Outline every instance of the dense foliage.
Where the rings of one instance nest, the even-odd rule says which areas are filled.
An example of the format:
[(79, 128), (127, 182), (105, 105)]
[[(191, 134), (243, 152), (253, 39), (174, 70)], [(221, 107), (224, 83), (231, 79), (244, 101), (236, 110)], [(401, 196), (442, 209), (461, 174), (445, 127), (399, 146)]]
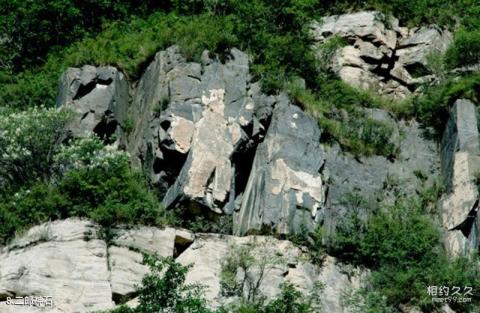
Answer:
[(46, 178), (52, 173), (53, 158), (59, 146), (60, 140), (69, 117), (69, 112), (65, 111), (58, 111), (54, 109), (49, 109), (33, 107), (21, 112), (16, 112), (8, 109), (0, 112), (0, 199), (12, 190), (42, 178)]
[(73, 216), (88, 217), (106, 227), (118, 224), (147, 224), (161, 226), (167, 222), (167, 216), (155, 194), (150, 191), (143, 176), (130, 168), (128, 157), (125, 153), (108, 146), (104, 147), (99, 138), (91, 138), (77, 141), (62, 149), (54, 156), (55, 162), (52, 166), (56, 171), (50, 178), (38, 180), (34, 183), (21, 187), (12, 195), (2, 195), (0, 206), (0, 245), (4, 243), (18, 232), (23, 230), (33, 225), (51, 220), (65, 218)]
[(1, 0), (0, 7), (0, 69), (20, 70), (43, 62), (45, 56), (49, 51), (56, 50), (65, 45), (101, 30), (104, 23), (108, 21), (124, 19), (134, 14), (145, 14), (149, 10), (156, 7), (156, 1), (134, 1), (130, 0), (96, 1), (62, 0), (32, 1), (21, 1)]
[(407, 303), (419, 306), (427, 312), (431, 311), (436, 307), (427, 291), (428, 286), (470, 286), (476, 289), (471, 303), (454, 303), (450, 305), (460, 311), (469, 312), (478, 307), (480, 279), (480, 269), (477, 264), (478, 260), (460, 257), (454, 260), (448, 259), (440, 244), (440, 234), (426, 208), (438, 199), (439, 190), (435, 188), (430, 188), (421, 192), (420, 196), (416, 198), (398, 196), (394, 204), (382, 206), (375, 210), (365, 207), (370, 204), (362, 199), (354, 204), (358, 208), (339, 224), (334, 238), (327, 245), (326, 249), (332, 254), (347, 262), (365, 266), (372, 270), (366, 286), (359, 292), (365, 303), (364, 311), (373, 312), (371, 306), (379, 305), (378, 299), (383, 299), (384, 308), (378, 312), (388, 312), (387, 307), (393, 312), (398, 305)]

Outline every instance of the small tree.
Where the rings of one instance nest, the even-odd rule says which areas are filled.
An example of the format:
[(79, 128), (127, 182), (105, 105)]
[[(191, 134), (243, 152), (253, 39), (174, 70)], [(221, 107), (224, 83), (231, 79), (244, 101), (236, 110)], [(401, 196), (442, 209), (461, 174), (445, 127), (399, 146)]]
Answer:
[(124, 306), (110, 312), (113, 313), (208, 313), (213, 312), (207, 308), (207, 302), (204, 297), (202, 286), (194, 284), (185, 284), (186, 275), (191, 266), (184, 266), (178, 263), (172, 257), (160, 258), (154, 255), (144, 255), (144, 263), (150, 267), (151, 273), (145, 275), (142, 280), (142, 284), (137, 290), (139, 297), (139, 305), (135, 308), (128, 308)]
[(48, 178), (51, 173), (51, 167), (58, 144), (70, 115), (68, 111), (34, 107), (21, 112), (9, 110), (0, 111), (0, 190), (6, 193), (13, 188), (36, 180)]

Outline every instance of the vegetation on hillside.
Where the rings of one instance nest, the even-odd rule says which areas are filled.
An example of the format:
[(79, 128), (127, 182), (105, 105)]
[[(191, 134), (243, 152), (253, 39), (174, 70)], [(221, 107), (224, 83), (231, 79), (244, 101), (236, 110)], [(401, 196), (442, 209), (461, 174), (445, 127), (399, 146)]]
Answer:
[[(317, 262), (321, 262), (326, 252), (345, 263), (367, 268), (370, 273), (362, 289), (347, 295), (344, 302), (357, 312), (396, 312), (400, 304), (418, 305), (424, 312), (434, 312), (441, 304), (432, 302), (432, 296), (428, 294), (428, 286), (470, 286), (474, 290), (471, 302), (463, 303), (449, 303), (452, 308), (461, 312), (474, 312), (480, 308), (480, 271), (478, 256), (466, 257), (459, 257), (453, 260), (448, 258), (441, 244), (441, 235), (435, 223), (432, 210), (435, 206), (443, 190), (438, 183), (423, 187), (417, 198), (400, 194), (396, 195), (394, 203), (381, 201), (376, 205), (357, 194), (353, 194), (345, 199), (349, 211), (339, 220), (334, 233), (328, 233), (321, 227), (309, 234), (305, 232), (289, 238), (299, 244), (307, 246)], [(383, 191), (377, 197), (381, 198)]]
[[(53, 154), (50, 175), (42, 179), (37, 179), (33, 176), (20, 187), (15, 188), (15, 192), (2, 195), (0, 205), (0, 245), (7, 243), (15, 234), (27, 228), (50, 220), (61, 219), (74, 216), (90, 218), (107, 228), (119, 224), (140, 224), (161, 226), (171, 221), (154, 192), (150, 191), (143, 175), (130, 168), (128, 155), (109, 146), (104, 146), (98, 138), (88, 138), (73, 142)], [(16, 171), (23, 172), (29, 170), (32, 165), (28, 161), (15, 163)], [(43, 144), (49, 145), (50, 141), (38, 142), (37, 149), (44, 148)], [(46, 135), (54, 136), (55, 132)]]
[[(49, 107), (54, 105), (58, 77), (68, 66), (97, 65), (109, 64), (119, 67), (133, 79), (137, 79), (155, 52), (176, 43), (189, 59), (198, 59), (203, 50), (207, 49), (223, 58), (231, 47), (243, 48), (252, 58), (252, 69), (256, 78), (261, 79), (266, 92), (275, 92), (284, 88), (285, 84), (301, 77), (306, 80), (307, 90), (320, 100), (313, 105), (306, 105), (318, 114), (320, 123), (329, 135), (355, 154), (392, 154), (391, 149), (377, 149), (384, 146), (382, 141), (370, 143), (360, 136), (350, 136), (350, 132), (336, 125), (348, 123), (333, 118), (331, 108), (353, 103), (357, 107), (393, 107), (403, 115), (417, 117), (427, 128), (432, 126), (436, 129), (442, 122), (442, 108), (448, 107), (450, 99), (438, 99), (437, 93), (451, 93), (451, 89), (465, 89), (467, 96), (478, 97), (478, 75), (468, 76), (461, 80), (430, 87), (433, 91), (405, 103), (394, 105), (379, 100), (370, 94), (347, 87), (330, 74), (319, 71), (310, 47), (311, 43), (307, 33), (309, 20), (329, 14), (358, 9), (377, 9), (400, 18), (402, 23), (414, 25), (437, 23), (458, 31), (454, 42), (441, 62), (449, 68), (479, 63), (478, 13), (480, 5), (471, 0), (456, 0), (446, 5), (438, 1), (375, 0), (364, 2), (296, 0), (215, 1), (209, 0), (165, 1), (161, 5), (146, 1), (139, 7), (131, 1), (105, 1), (87, 4), (73, 0), (52, 1), (32, 6), (21, 4), (6, 6), (0, 13), (4, 27), (18, 21), (19, 26), (5, 30), (4, 45), (15, 52), (6, 54), (18, 56), (15, 60), (1, 59), (3, 64), (15, 63), (0, 70), (0, 106), (20, 108), (42, 105)], [(338, 47), (338, 43), (327, 45), (327, 58)], [(11, 31), (20, 39), (14, 44), (8, 40)], [(61, 30), (56, 34), (44, 31), (46, 27)], [(99, 12), (93, 17), (89, 15), (92, 10)], [(53, 17), (59, 14), (66, 18), (58, 19)], [(20, 44), (35, 41), (35, 45)], [(155, 12), (146, 18), (146, 12)], [(429, 115), (438, 116), (433, 121)], [(35, 17), (27, 20), (26, 15)]]
[(312, 306), (311, 299), (305, 296), (291, 284), (283, 284), (281, 293), (275, 298), (268, 301), (240, 301), (231, 303), (226, 306), (222, 306), (216, 309), (210, 309), (204, 295), (204, 290), (202, 285), (190, 284), (186, 284), (186, 276), (191, 266), (184, 266), (178, 263), (172, 258), (159, 258), (153, 255), (144, 255), (144, 263), (150, 267), (151, 272), (143, 278), (141, 286), (137, 286), (137, 292), (139, 299), (139, 305), (133, 309), (126, 306), (121, 306), (117, 309), (110, 311), (110, 313), (150, 313), (155, 312), (194, 313), (312, 313), (316, 312)]
[[(231, 228), (223, 221), (211, 226), (200, 220), (186, 221), (167, 214), (141, 174), (130, 168), (127, 154), (102, 144), (97, 137), (63, 143), (62, 131), (69, 118), (68, 112), (54, 110), (58, 78), (67, 67), (88, 64), (117, 66), (132, 80), (137, 80), (156, 52), (176, 43), (188, 60), (198, 61), (204, 49), (223, 61), (232, 47), (240, 48), (251, 56), (253, 77), (261, 81), (265, 92), (274, 93), (286, 89), (293, 101), (317, 118), (324, 134), (322, 140), (336, 141), (345, 149), (357, 155), (377, 154), (394, 158), (399, 151), (390, 140), (394, 132), (388, 124), (369, 118), (365, 108), (385, 108), (400, 117), (415, 117), (432, 136), (438, 139), (442, 134), (451, 104), (458, 96), (480, 102), (480, 73), (451, 71), (460, 67), (475, 68), (480, 62), (480, 3), (475, 0), (373, 0), (366, 1), (268, 0), (192, 0), (144, 1), (120, 0), (84, 1), (72, 0), (24, 1), (0, 0), (0, 245), (6, 244), (15, 234), (37, 223), (73, 216), (89, 217), (107, 228), (117, 223), (160, 225), (170, 223), (211, 231)], [(307, 237), (290, 238), (311, 248), (313, 262), (320, 262), (326, 250), (348, 263), (367, 265), (372, 272), (366, 288), (351, 297), (360, 297), (364, 312), (394, 312), (399, 304), (408, 303), (417, 305), (429, 312), (435, 309), (426, 295), (426, 285), (477, 286), (472, 303), (451, 305), (460, 312), (472, 310), (478, 299), (480, 285), (477, 261), (461, 258), (449, 262), (439, 244), (439, 233), (425, 208), (436, 199), (430, 192), (415, 199), (398, 198), (396, 202), (369, 213), (366, 219), (353, 215), (328, 243), (321, 228)], [(416, 26), (433, 23), (446, 27), (454, 32), (454, 40), (444, 55), (432, 56), (432, 70), (439, 78), (435, 83), (423, 87), (424, 92), (402, 102), (395, 103), (347, 86), (331, 73), (325, 65), (344, 42), (336, 37), (322, 46), (323, 64), (318, 64), (313, 55), (307, 27), (310, 20), (358, 9), (375, 9), (398, 17), (403, 25)], [(184, 285), (187, 269), (170, 260), (146, 259), (154, 272), (146, 276), (139, 290), (140, 305), (137, 309), (120, 308), (115, 312), (151, 312), (163, 307), (175, 308), (175, 312), (209, 312), (200, 287)], [(287, 284), (278, 298), (268, 302), (244, 301), (229, 309), (235, 312), (312, 312), (311, 301)], [(236, 287), (232, 272), (225, 272), (231, 286)], [(247, 266), (251, 259), (245, 257), (237, 262)]]

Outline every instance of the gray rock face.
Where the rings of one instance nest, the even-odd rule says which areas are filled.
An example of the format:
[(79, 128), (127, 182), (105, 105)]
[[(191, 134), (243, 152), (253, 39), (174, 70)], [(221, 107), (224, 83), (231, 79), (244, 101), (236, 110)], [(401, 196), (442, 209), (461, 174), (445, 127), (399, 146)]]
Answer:
[(309, 226), (313, 225), (317, 216), (317, 212), (322, 209), (325, 199), (325, 187), (319, 172), (324, 162), (323, 153), (320, 148), (320, 132), (314, 119), (303, 112), (297, 107), (290, 105), (287, 99), (283, 98), (276, 104), (268, 131), (264, 141), (258, 147), (250, 176), (244, 193), (239, 211), (234, 214), (234, 234), (244, 234), (252, 230), (272, 229), (281, 234), (289, 233), (301, 230), (300, 225)]
[[(290, 105), (286, 96), (267, 96), (262, 94), (259, 84), (250, 81), (248, 56), (234, 48), (225, 63), (211, 59), (204, 53), (201, 63), (187, 62), (180, 54), (178, 48), (174, 46), (158, 53), (133, 91), (133, 105), (128, 105), (128, 85), (123, 75), (112, 67), (98, 68), (86, 66), (81, 69), (69, 69), (62, 77), (58, 105), (72, 108), (76, 114), (69, 128), (77, 138), (94, 133), (107, 136), (116, 133), (127, 147), (134, 166), (141, 167), (157, 190), (167, 208), (182, 206), (201, 213), (231, 214), (237, 210), (238, 234), (266, 226), (284, 233), (300, 229), (300, 224), (312, 225), (325, 200), (323, 183), (318, 172), (323, 162), (319, 144), (320, 132), (315, 121), (296, 107)], [(128, 117), (132, 123), (128, 139), (120, 126)], [(257, 147), (264, 139), (268, 129), (268, 141), (256, 152)], [(267, 180), (267, 187), (261, 191), (263, 178)], [(283, 127), (288, 120), (287, 128)]]
[[(324, 189), (318, 172), (322, 163), (322, 156), (319, 147), (320, 132), (315, 121), (297, 108), (290, 105), (285, 96), (267, 96), (261, 93), (259, 85), (250, 81), (248, 57), (243, 53), (233, 48), (230, 58), (224, 63), (208, 58), (208, 53), (204, 53), (202, 64), (186, 62), (174, 46), (165, 51), (159, 52), (143, 76), (136, 89), (131, 113), (136, 123), (129, 140), (129, 150), (137, 166), (141, 166), (149, 176), (152, 183), (158, 187), (166, 207), (186, 206), (194, 210), (228, 214), (239, 211), (236, 218), (239, 224), (238, 233), (243, 233), (266, 226), (271, 227), (283, 233), (299, 228), (300, 223), (311, 224), (324, 201)], [(264, 139), (268, 128), (268, 142), (256, 151), (257, 147)], [(263, 178), (268, 181), (265, 189), (260, 190)], [(288, 128), (284, 128), (286, 120)]]
[(129, 87), (125, 76), (114, 67), (96, 67), (87, 65), (81, 68), (70, 68), (62, 75), (59, 85), (59, 93), (57, 99), (57, 106), (62, 106), (71, 109), (74, 113), (73, 119), (67, 127), (74, 137), (87, 137), (94, 133), (100, 137), (106, 139), (115, 134), (119, 139), (123, 137), (124, 132), (122, 126), (126, 120), (129, 100)]
[[(415, 194), (423, 179), (436, 179), (440, 174), (440, 160), (437, 144), (422, 137), (422, 131), (417, 123), (413, 121), (392, 122), (397, 125), (400, 134), (399, 151), (398, 157), (391, 161), (382, 156), (373, 156), (357, 159), (348, 154), (343, 153), (338, 145), (324, 148), (325, 152), (325, 179), (328, 183), (328, 195), (323, 218), (327, 231), (333, 232), (337, 223), (342, 223), (342, 218), (346, 213), (359, 209), (366, 209), (361, 206), (374, 207), (377, 202), (393, 200), (396, 192), (400, 191), (408, 196)], [(364, 205), (357, 207), (359, 200), (366, 201)]]
[(443, 224), (446, 231), (445, 242), (448, 252), (452, 255), (466, 254), (479, 248), (480, 244), (479, 233), (480, 227), (478, 208), (479, 195), (476, 177), (480, 171), (479, 140), (476, 109), (472, 101), (459, 99), (453, 105), (448, 123), (442, 139), (442, 170), (447, 188), (447, 193), (440, 202), (440, 206)]
[[(188, 231), (170, 228), (136, 227), (128, 229), (115, 229), (112, 243), (109, 247), (99, 236), (99, 226), (87, 220), (67, 219), (37, 226), (0, 251), (0, 312), (18, 312), (18, 307), (6, 304), (6, 297), (25, 296), (52, 296), (55, 306), (46, 308), (26, 307), (25, 312), (46, 312), (50, 313), (93, 312), (115, 308), (115, 301), (122, 298), (133, 299), (128, 303), (134, 306), (137, 301), (134, 294), (135, 286), (149, 270), (146, 266), (142, 265), (142, 252), (156, 253), (160, 256), (173, 256), (181, 264), (193, 266), (187, 276), (187, 283), (199, 283), (206, 287), (206, 297), (212, 307), (233, 300), (221, 295), (220, 274), (226, 255), (238, 247), (253, 246), (252, 255), (255, 258), (278, 258), (279, 262), (269, 262), (260, 285), (260, 292), (269, 298), (279, 294), (281, 283), (288, 281), (292, 283), (303, 292), (309, 292), (316, 282), (324, 282), (327, 298), (321, 297), (327, 306), (336, 308), (328, 312), (344, 312), (341, 303), (341, 295), (343, 291), (358, 287), (359, 274), (350, 279), (346, 274), (342, 273), (333, 258), (328, 256), (325, 267), (320, 268), (308, 262), (308, 258), (304, 252), (290, 242), (261, 236), (240, 237), (211, 234), (199, 234), (195, 236)], [(247, 274), (258, 280), (259, 271), (253, 268)]]
[[(381, 13), (372, 11), (330, 16), (324, 18), (321, 22), (314, 22), (311, 26), (311, 34), (316, 43), (313, 49), (317, 49), (332, 36), (337, 36), (347, 39), (348, 45), (338, 50), (332, 61), (331, 70), (347, 83), (355, 87), (376, 92), (394, 99), (402, 99), (409, 95), (416, 90), (420, 83), (433, 78), (427, 60), (429, 54), (445, 51), (452, 38), (451, 34), (447, 31), (434, 26), (411, 29), (400, 27), (397, 19), (385, 16)], [(320, 53), (318, 58), (324, 58)]]
[(259, 140), (263, 137), (265, 114), (272, 102), (268, 97), (261, 97), (258, 85), (250, 83), (248, 59), (245, 54), (234, 48), (231, 52), (231, 58), (224, 64), (208, 58), (208, 53), (204, 53), (203, 64), (186, 62), (175, 47), (159, 52), (141, 80), (135, 94), (132, 114), (137, 123), (129, 141), (129, 149), (137, 165), (142, 166), (154, 184), (158, 185), (166, 206), (170, 207), (189, 202), (219, 213), (232, 213), (238, 190), (244, 188), (245, 182), (243, 169)]

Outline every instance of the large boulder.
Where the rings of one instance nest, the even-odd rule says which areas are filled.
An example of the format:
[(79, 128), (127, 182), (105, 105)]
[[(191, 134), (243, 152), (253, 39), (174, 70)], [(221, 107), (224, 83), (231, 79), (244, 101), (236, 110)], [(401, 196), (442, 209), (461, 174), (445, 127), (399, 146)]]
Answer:
[(114, 134), (120, 141), (124, 136), (124, 129), (127, 118), (127, 114), (129, 102), (129, 86), (125, 75), (115, 68), (110, 66), (100, 67), (86, 65), (81, 68), (70, 68), (62, 75), (59, 85), (59, 92), (57, 98), (57, 106), (69, 108), (74, 114), (71, 121), (67, 127), (69, 132), (75, 137), (87, 137), (95, 133), (101, 138), (107, 140)]
[(441, 144), (442, 170), (447, 192), (439, 203), (443, 226), (445, 230), (445, 245), (450, 255), (464, 255), (473, 251), (477, 251), (480, 245), (480, 240), (478, 236), (480, 229), (478, 206), (479, 200), (478, 173), (480, 173), (480, 144), (477, 123), (477, 114), (475, 105), (469, 100), (458, 99), (452, 106), (448, 123), (444, 132)]
[(234, 233), (240, 235), (252, 231), (273, 230), (278, 233), (285, 234), (302, 231), (302, 226), (310, 228), (314, 225), (317, 218), (324, 205), (326, 188), (320, 173), (324, 160), (323, 153), (320, 147), (320, 131), (315, 120), (297, 107), (291, 105), (286, 98), (280, 98), (274, 109), (271, 121), (265, 139), (259, 146), (256, 152), (252, 168), (239, 210), (234, 214)]
[(321, 47), (326, 41), (335, 36), (344, 38), (347, 43), (345, 47), (339, 47), (329, 66), (331, 70), (347, 83), (358, 88), (375, 92), (393, 99), (402, 99), (414, 92), (422, 83), (432, 79), (432, 73), (428, 63), (429, 54), (444, 52), (452, 39), (451, 33), (434, 26), (410, 29), (399, 27), (398, 20), (375, 11), (365, 11), (356, 13), (323, 17), (322, 21), (316, 21), (311, 24), (311, 35), (315, 42), (314, 48), (318, 53), (318, 57), (323, 59)]

